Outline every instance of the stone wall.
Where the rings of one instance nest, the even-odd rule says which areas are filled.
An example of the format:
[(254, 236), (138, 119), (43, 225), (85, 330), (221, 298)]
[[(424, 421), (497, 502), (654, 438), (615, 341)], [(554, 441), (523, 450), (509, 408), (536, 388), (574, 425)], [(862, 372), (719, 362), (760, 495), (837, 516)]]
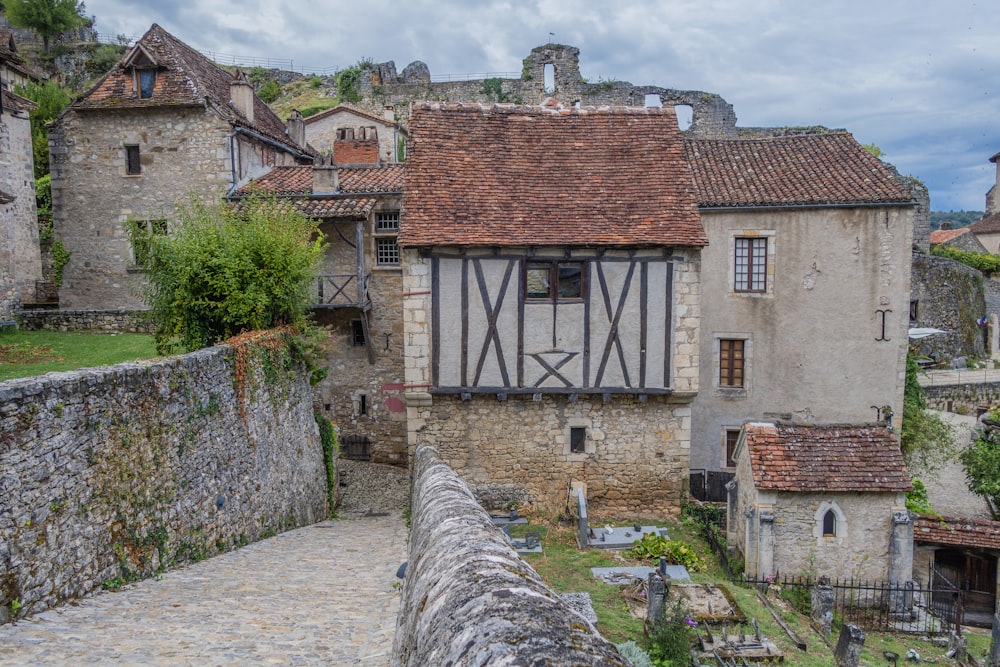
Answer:
[(983, 357), (986, 353), (983, 329), (975, 321), (987, 313), (985, 298), (985, 280), (980, 272), (956, 261), (945, 258), (913, 253), (910, 300), (917, 302), (917, 317), (912, 326), (937, 328), (946, 332), (913, 341), (917, 354), (942, 362), (946, 362), (958, 357)]
[(406, 575), (392, 654), (391, 665), (500, 664), (556, 664), (624, 666), (630, 664), (588, 621), (574, 611), (523, 562), (473, 497), (460, 477), (441, 461), (434, 448), (419, 447), (414, 458), (411, 527)]
[(17, 314), (21, 328), (32, 330), (78, 331), (83, 330), (123, 333), (150, 333), (155, 329), (155, 325), (144, 317), (145, 311), (125, 310), (36, 310), (24, 309)]
[(4, 108), (0, 120), (0, 237), (3, 241), (0, 245), (0, 320), (7, 320), (22, 302), (35, 302), (35, 283), (42, 279), (42, 270), (34, 188), (33, 157), (29, 118), (27, 112)]
[[(967, 414), (975, 414), (979, 406), (990, 407), (1000, 404), (1000, 382), (988, 382), (978, 383), (972, 382), (965, 384), (937, 384), (924, 386), (928, 407), (934, 409), (952, 412), (963, 411)], [(969, 376), (974, 377), (977, 371), (969, 370)]]
[(308, 384), (302, 371), (278, 362), (249, 360), (236, 365), (231, 348), (220, 346), (161, 360), (55, 374), (0, 383), (0, 623), (9, 620), (13, 600), (18, 600), (22, 614), (34, 613), (59, 603), (249, 543), (280, 531), (321, 520), (327, 516), (326, 472)]

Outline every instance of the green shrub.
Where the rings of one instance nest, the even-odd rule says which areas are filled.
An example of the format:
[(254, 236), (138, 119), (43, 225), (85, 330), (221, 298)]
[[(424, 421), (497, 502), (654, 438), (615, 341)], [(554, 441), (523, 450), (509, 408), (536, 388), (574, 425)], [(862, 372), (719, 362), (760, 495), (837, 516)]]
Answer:
[(258, 95), (264, 102), (269, 104), (277, 99), (281, 93), (281, 86), (275, 79), (267, 79), (260, 87), (258, 91)]
[(654, 666), (648, 654), (632, 640), (630, 640), (616, 645), (618, 652), (630, 661), (633, 667), (654, 667)]
[(959, 262), (989, 275), (1000, 271), (1000, 255), (988, 253), (980, 253), (968, 252), (941, 245), (938, 245), (931, 249), (931, 255), (948, 258)]
[(653, 622), (653, 629), (649, 637), (647, 649), (649, 657), (655, 667), (681, 667), (691, 664), (690, 650), (693, 638), (693, 629), (697, 625), (686, 612), (682, 600), (678, 598), (673, 605), (664, 609), (664, 616), (661, 623)]
[(658, 559), (662, 556), (671, 564), (681, 565), (693, 572), (703, 569), (704, 563), (694, 550), (681, 542), (671, 540), (664, 536), (656, 534), (646, 534), (629, 550), (624, 553), (626, 557), (641, 559)]
[(913, 488), (906, 493), (906, 508), (911, 512), (922, 514), (933, 514), (934, 512), (930, 504), (927, 488), (923, 482), (917, 478), (913, 478), (911, 483)]

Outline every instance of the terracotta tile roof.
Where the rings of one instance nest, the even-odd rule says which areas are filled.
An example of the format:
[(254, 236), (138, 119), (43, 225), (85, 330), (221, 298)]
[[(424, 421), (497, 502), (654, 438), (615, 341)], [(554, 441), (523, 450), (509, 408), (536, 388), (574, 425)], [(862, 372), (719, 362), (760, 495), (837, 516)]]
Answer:
[(376, 114), (348, 104), (340, 104), (332, 108), (327, 109), (312, 115), (303, 120), (307, 125), (336, 114), (347, 112), (357, 115), (389, 127), (395, 127), (396, 123)]
[(890, 170), (845, 132), (835, 131), (829, 133), (746, 139), (687, 139), (685, 145), (694, 175), (698, 201), (700, 207), (733, 207), (908, 203), (913, 199)]
[[(403, 189), (404, 164), (392, 163), (378, 166), (344, 167), (338, 169), (341, 193), (400, 193)], [(236, 191), (237, 196), (245, 195), (253, 190), (261, 190), (278, 195), (305, 195), (312, 192), (312, 166), (277, 166), (267, 173)]]
[[(306, 148), (295, 144), (287, 135), (285, 124), (258, 96), (254, 95), (254, 119), (252, 123), (230, 103), (230, 88), (234, 76), (154, 23), (117, 65), (91, 88), (69, 106), (74, 109), (111, 109), (156, 108), (167, 106), (209, 106), (215, 108), (229, 123), (256, 131), (297, 151), (306, 152)], [(149, 54), (158, 66), (155, 85), (152, 96), (142, 100), (135, 94), (130, 68), (126, 66), (137, 49)]]
[(1000, 550), (1000, 522), (946, 517), (931, 515), (918, 515), (914, 521), (914, 541), (920, 543), (961, 546)]
[(410, 119), (406, 185), (399, 241), (407, 246), (454, 245), (698, 246), (708, 243), (695, 204), (693, 185), (674, 109), (604, 108), (563, 109), (508, 105), (447, 105), (414, 102)]
[(760, 490), (816, 492), (821, 491), (853, 491), (898, 492), (910, 490), (911, 484), (898, 443), (891, 432), (879, 425), (848, 425), (810, 426), (768, 423), (747, 423), (744, 429), (755, 487)]
[(0, 28), (0, 62), (3, 62), (9, 69), (13, 70), (30, 79), (37, 82), (41, 80), (41, 76), (27, 65), (27, 64), (18, 52), (16, 47), (13, 30), (6, 28)]
[(1000, 213), (993, 213), (995, 214), (985, 216), (978, 221), (972, 224), (968, 227), (974, 234), (991, 233), (995, 233), (1000, 232)]
[(312, 218), (339, 218), (366, 219), (378, 201), (377, 196), (381, 194), (401, 193), (404, 169), (402, 163), (369, 167), (347, 167), (339, 169), (341, 197), (322, 196), (312, 197), (312, 166), (279, 166), (236, 191), (235, 198), (244, 197), (256, 192), (263, 192), (287, 198), (288, 202)]
[(944, 243), (964, 234), (970, 231), (968, 227), (958, 228), (960, 229), (936, 230), (931, 232), (929, 241), (931, 245), (934, 245)]
[(4, 88), (0, 93), (2, 101), (2, 105), (4, 109), (11, 109), (19, 111), (32, 111), (38, 107), (37, 103), (31, 100), (15, 94)]

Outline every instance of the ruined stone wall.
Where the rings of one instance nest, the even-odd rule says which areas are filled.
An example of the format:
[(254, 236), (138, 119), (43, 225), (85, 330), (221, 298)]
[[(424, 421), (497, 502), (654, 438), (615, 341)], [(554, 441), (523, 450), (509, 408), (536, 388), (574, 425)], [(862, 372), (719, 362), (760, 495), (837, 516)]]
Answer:
[(200, 559), (327, 516), (326, 473), (308, 384), (301, 369), (286, 372), (282, 363), (250, 361), (236, 368), (231, 348), (220, 346), (162, 360), (55, 374), (0, 383), (0, 623), (9, 620), (13, 600), (20, 602), (22, 615), (182, 564)]
[(155, 329), (155, 325), (145, 317), (145, 311), (121, 310), (23, 310), (18, 313), (18, 321), (23, 329), (33, 330), (76, 331), (99, 331), (111, 333), (150, 333)]
[(968, 382), (964, 384), (933, 384), (924, 386), (928, 407), (934, 409), (952, 412), (963, 412), (967, 414), (976, 414), (978, 408), (1000, 405), (1000, 382), (973, 382), (975, 378), (985, 376), (983, 371), (969, 370), (966, 378)]
[(958, 357), (983, 357), (986, 352), (984, 334), (985, 328), (978, 325), (975, 320), (987, 314), (985, 298), (985, 280), (980, 272), (956, 261), (945, 258), (914, 253), (912, 260), (912, 276), (910, 300), (917, 301), (917, 318), (914, 326), (936, 328), (946, 332), (915, 340), (913, 346), (917, 354), (942, 362), (947, 362)]
[(550, 589), (530, 566), (522, 561), (482, 508), (474, 500), (463, 480), (443, 462), (432, 447), (419, 447), (414, 457), (411, 526), (406, 574), (391, 659), (391, 665), (500, 664), (555, 664), (623, 666), (630, 664), (597, 630)]

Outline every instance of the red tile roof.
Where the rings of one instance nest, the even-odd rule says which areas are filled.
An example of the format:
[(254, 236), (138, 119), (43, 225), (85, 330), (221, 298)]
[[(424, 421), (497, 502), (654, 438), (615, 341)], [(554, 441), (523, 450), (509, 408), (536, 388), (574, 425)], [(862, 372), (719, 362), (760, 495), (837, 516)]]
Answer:
[(995, 233), (1000, 232), (1000, 213), (993, 213), (995, 214), (985, 216), (978, 221), (972, 224), (968, 227), (974, 234), (989, 233)]
[(701, 207), (773, 207), (780, 206), (909, 203), (913, 199), (889, 169), (845, 132), (834, 131), (829, 133), (745, 139), (687, 139), (684, 144), (694, 173), (698, 202)]
[(694, 190), (673, 108), (584, 108), (579, 110), (508, 105), (447, 105), (414, 102), (410, 119), (406, 186), (399, 242), (407, 246), (454, 245), (703, 246), (707, 241), (695, 203)]
[[(254, 95), (254, 119), (252, 123), (230, 103), (230, 88), (234, 76), (154, 23), (115, 67), (79, 98), (69, 106), (74, 109), (110, 109), (157, 108), (167, 106), (207, 106), (215, 108), (229, 123), (256, 131), (297, 151), (305, 152), (306, 148), (295, 144), (287, 135), (285, 124), (258, 96)], [(140, 99), (133, 88), (133, 78), (126, 64), (137, 49), (142, 50), (154, 59), (158, 68), (152, 97)]]
[(921, 543), (961, 546), (1000, 550), (1000, 522), (946, 517), (931, 515), (919, 515), (914, 521), (914, 541)]
[(11, 109), (19, 111), (31, 111), (37, 108), (38, 104), (31, 100), (11, 92), (7, 89), (0, 90), (0, 100), (4, 109)]
[(958, 229), (936, 230), (931, 232), (929, 242), (933, 245), (944, 243), (964, 234), (970, 231), (968, 227), (963, 227)]
[(879, 425), (851, 425), (811, 426), (766, 423), (747, 423), (744, 429), (755, 487), (759, 490), (814, 492), (837, 491), (903, 492), (912, 487), (898, 443), (892, 433)]
[(377, 202), (377, 195), (402, 193), (404, 168), (401, 163), (368, 167), (343, 167), (338, 169), (340, 189), (340, 196), (312, 196), (312, 166), (280, 166), (237, 190), (234, 197), (242, 197), (262, 192), (288, 198), (305, 214), (314, 218), (345, 218), (366, 219)]

